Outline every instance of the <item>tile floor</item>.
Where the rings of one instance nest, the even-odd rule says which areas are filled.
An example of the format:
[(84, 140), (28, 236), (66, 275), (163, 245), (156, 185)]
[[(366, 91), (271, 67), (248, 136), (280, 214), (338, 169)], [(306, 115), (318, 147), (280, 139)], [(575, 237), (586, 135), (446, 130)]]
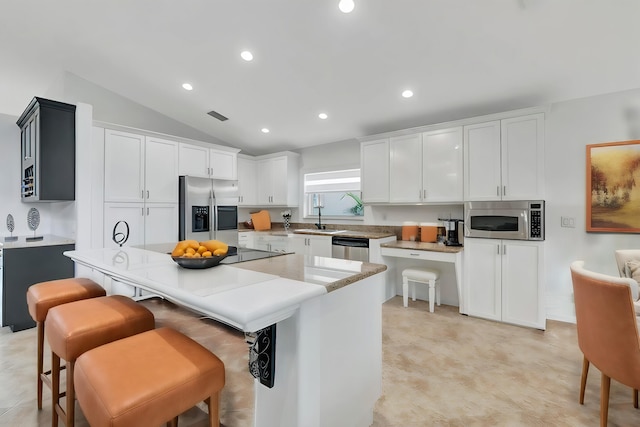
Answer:
[[(383, 395), (376, 406), (373, 425), (377, 427), (460, 426), (597, 426), (599, 418), (599, 371), (591, 368), (584, 407), (577, 403), (582, 356), (577, 347), (574, 325), (550, 321), (546, 332), (505, 325), (459, 315), (454, 307), (437, 307), (435, 313), (429, 313), (427, 302), (411, 302), (409, 308), (403, 309), (400, 298), (395, 298), (383, 305)], [(221, 398), (221, 423), (226, 427), (252, 426), (253, 383), (246, 370), (247, 352), (242, 334), (160, 300), (151, 300), (143, 303), (154, 312), (158, 325), (169, 325), (189, 335), (213, 351), (224, 361), (227, 371), (227, 383)], [(7, 327), (0, 330), (0, 426), (50, 426), (50, 392), (45, 388), (45, 404), (42, 412), (36, 409), (33, 372), (35, 368), (35, 329), (12, 334)], [(640, 426), (640, 410), (633, 409), (631, 389), (614, 382), (612, 386), (609, 420), (610, 427)], [(180, 416), (180, 427), (206, 426), (206, 417), (200, 406)], [(88, 426), (79, 409), (76, 420), (77, 427)]]

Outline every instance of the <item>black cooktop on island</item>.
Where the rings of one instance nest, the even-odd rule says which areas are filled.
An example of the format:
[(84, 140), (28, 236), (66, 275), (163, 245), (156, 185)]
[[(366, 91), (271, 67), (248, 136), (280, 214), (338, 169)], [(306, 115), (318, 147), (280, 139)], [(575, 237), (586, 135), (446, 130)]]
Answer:
[(219, 263), (224, 264), (233, 264), (243, 262), (250, 261), (284, 255), (287, 253), (285, 253), (264, 251), (255, 249), (245, 248), (237, 248), (231, 245), (228, 250), (228, 255)]

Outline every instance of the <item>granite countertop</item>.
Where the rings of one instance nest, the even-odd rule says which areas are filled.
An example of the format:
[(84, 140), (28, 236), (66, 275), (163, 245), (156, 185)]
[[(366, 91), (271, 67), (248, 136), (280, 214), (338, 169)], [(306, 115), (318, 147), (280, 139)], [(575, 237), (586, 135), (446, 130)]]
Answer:
[(377, 239), (394, 236), (396, 234), (389, 232), (358, 231), (348, 230), (343, 232), (333, 233), (328, 233), (325, 231), (332, 231), (330, 230), (319, 230), (305, 229), (303, 230), (293, 230), (294, 234), (324, 235), (324, 236), (328, 235), (332, 237), (353, 237), (358, 238)]
[(275, 236), (286, 236), (300, 234), (327, 236), (331, 237), (335, 236), (342, 237), (351, 237), (371, 239), (379, 239), (394, 236), (397, 234), (390, 232), (360, 231), (348, 230), (336, 233), (331, 233), (332, 230), (295, 229), (291, 229), (288, 231), (276, 228), (276, 229), (262, 231), (258, 231), (251, 229), (240, 229), (239, 232), (249, 232), (262, 233)]
[(304, 255), (298, 254), (291, 254), (234, 264), (231, 267), (276, 275), (283, 278), (325, 286), (327, 292), (331, 292), (368, 277), (386, 270), (386, 265), (356, 261)]
[(457, 253), (463, 251), (463, 246), (447, 246), (443, 244), (422, 242), (410, 241), (403, 241), (399, 240), (394, 242), (385, 243), (380, 246), (383, 248), (392, 248), (414, 250), (428, 251), (448, 253)]
[(18, 236), (18, 239), (15, 241), (4, 241), (4, 237), (0, 239), (0, 249), (10, 249), (32, 247), (63, 245), (74, 244), (75, 240), (69, 238), (46, 234), (44, 235), (38, 235), (43, 237), (43, 240), (31, 241), (26, 241), (26, 237), (32, 237), (32, 235), (28, 236)]

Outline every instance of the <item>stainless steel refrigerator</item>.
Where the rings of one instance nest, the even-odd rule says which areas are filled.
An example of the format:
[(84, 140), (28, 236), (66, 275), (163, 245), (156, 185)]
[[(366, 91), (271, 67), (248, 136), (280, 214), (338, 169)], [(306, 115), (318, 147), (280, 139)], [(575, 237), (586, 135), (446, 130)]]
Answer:
[(214, 239), (222, 241), (232, 246), (238, 246), (238, 216), (237, 212), (238, 190), (237, 181), (219, 180), (186, 176), (179, 176), (179, 240), (193, 239), (199, 241), (204, 241)]

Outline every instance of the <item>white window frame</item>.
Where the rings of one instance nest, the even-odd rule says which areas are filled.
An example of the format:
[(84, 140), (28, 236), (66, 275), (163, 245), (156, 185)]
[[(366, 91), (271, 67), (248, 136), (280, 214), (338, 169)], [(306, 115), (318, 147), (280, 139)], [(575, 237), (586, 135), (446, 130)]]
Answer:
[[(314, 174), (320, 174), (335, 172), (357, 170), (360, 172), (360, 165), (351, 166), (335, 167), (318, 170), (313, 170), (301, 171), (302, 193), (301, 204), (303, 219), (317, 219), (318, 216), (313, 207), (313, 194), (318, 194), (311, 192), (306, 192), (305, 189), (308, 189), (305, 179), (307, 175)], [(354, 216), (356, 215), (325, 215), (323, 212), (322, 219), (348, 221), (364, 221), (364, 215)], [(357, 190), (351, 188), (326, 191), (320, 191), (318, 193), (337, 192), (341, 193), (352, 192), (361, 194), (361, 183), (359, 183)]]

